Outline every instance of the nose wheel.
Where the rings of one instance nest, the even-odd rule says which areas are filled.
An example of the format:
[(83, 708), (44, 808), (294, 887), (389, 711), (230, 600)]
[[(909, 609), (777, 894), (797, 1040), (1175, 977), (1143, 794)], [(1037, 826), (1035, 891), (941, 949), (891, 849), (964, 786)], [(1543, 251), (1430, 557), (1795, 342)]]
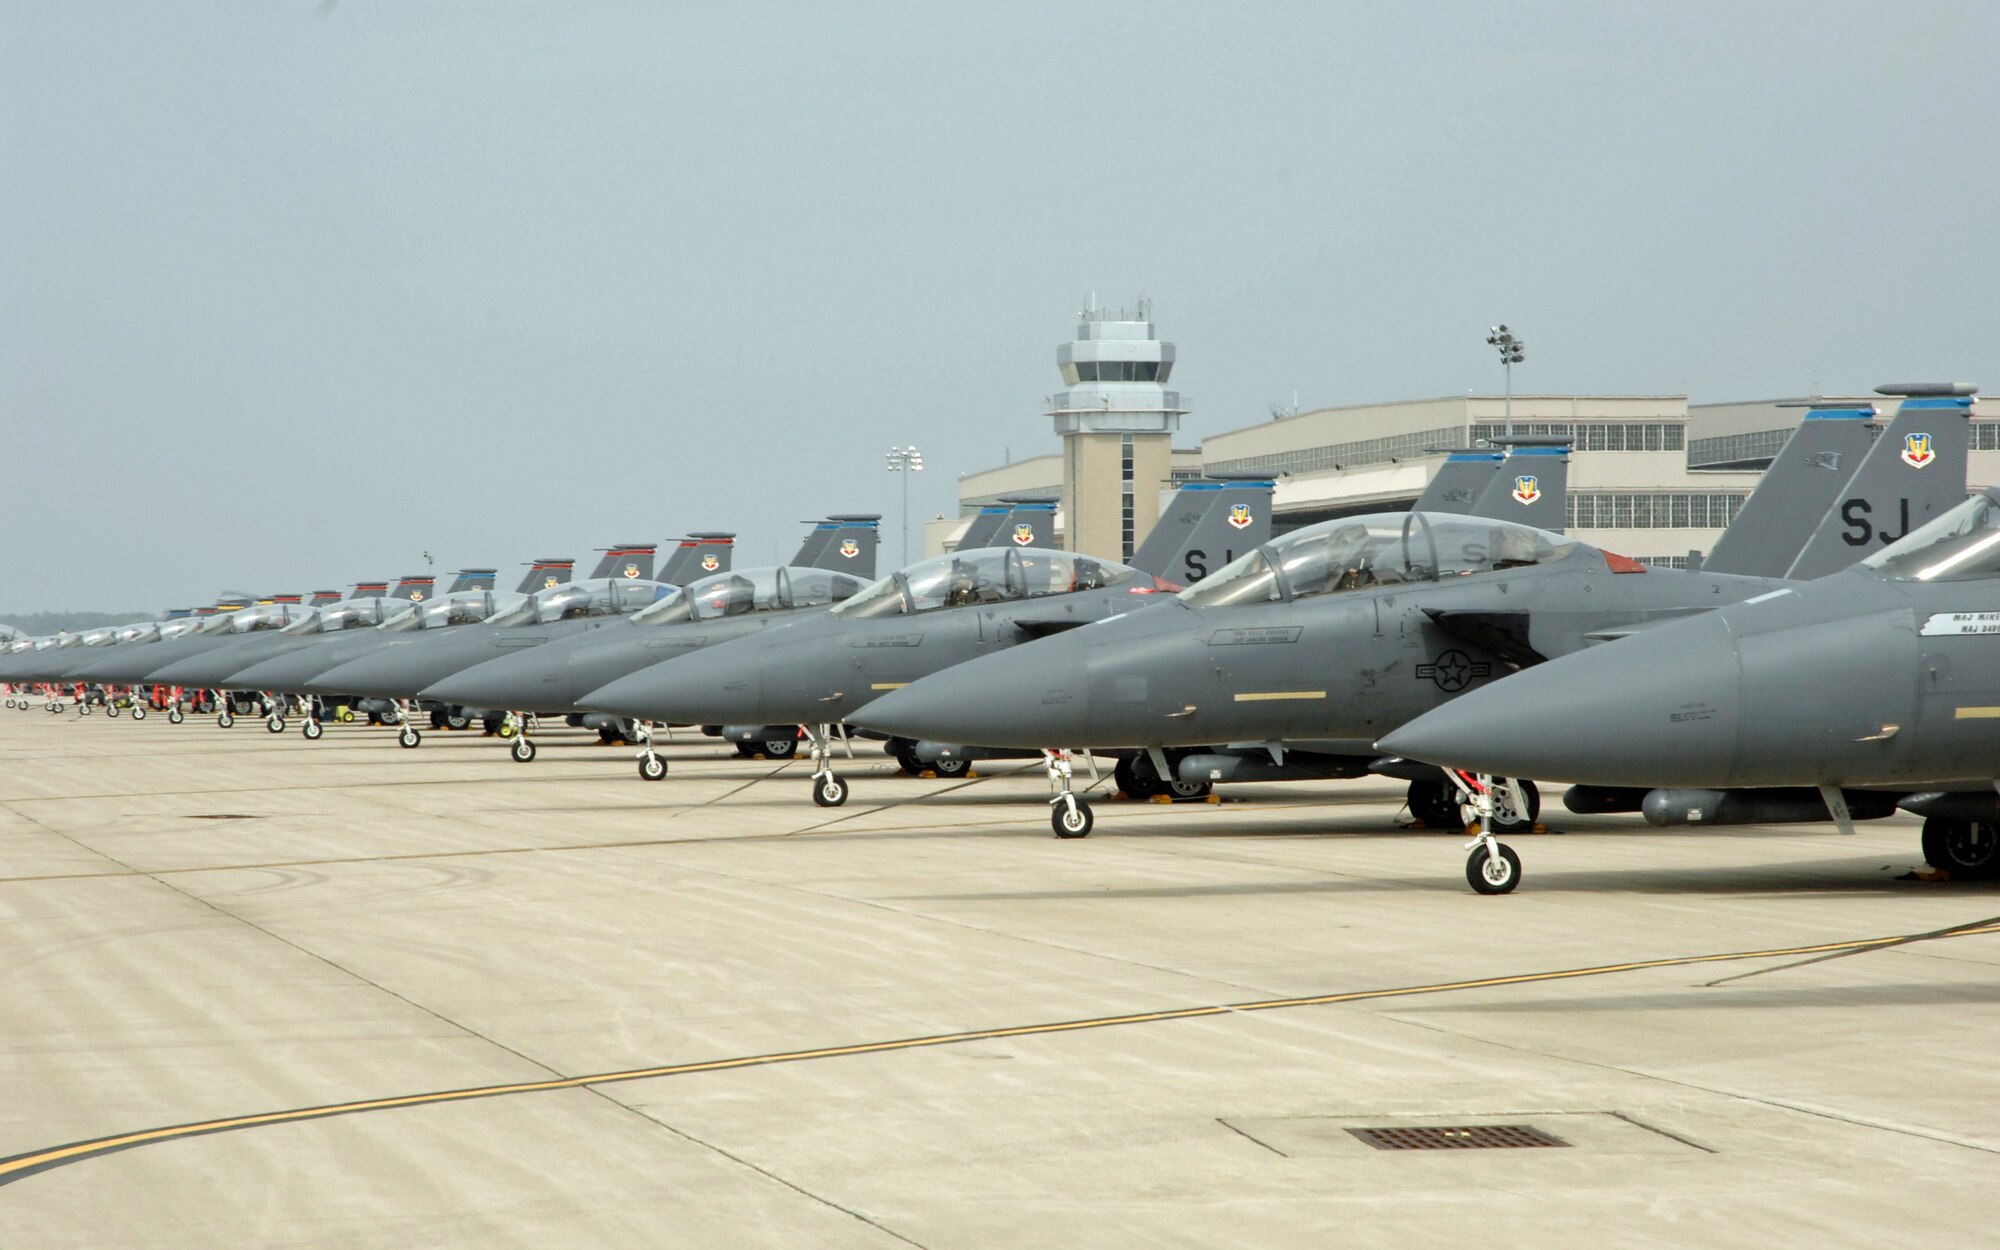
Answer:
[(315, 741), (321, 738), (324, 732), (322, 723), (319, 719), (310, 717), (302, 723), (302, 736), (308, 740)]
[(1088, 801), (1073, 793), (1073, 760), (1069, 751), (1044, 749), (1048, 779), (1056, 792), (1049, 801), (1052, 809), (1051, 822), (1055, 837), (1066, 839), (1088, 837), (1094, 825), (1094, 814)]
[(184, 722), (186, 716), (177, 702), (170, 707), (167, 713), (167, 718), (170, 724), (178, 725)]
[(668, 763), (649, 748), (639, 756), (638, 773), (643, 780), (656, 781), (665, 778), (668, 772)]
[(1470, 853), (1465, 867), (1468, 884), (1480, 895), (1510, 894), (1519, 884), (1523, 873), (1520, 858), (1513, 849), (1498, 841), (1496, 833), (1533, 831), (1539, 810), (1539, 793), (1533, 782), (1451, 769), (1445, 775), (1458, 796), (1464, 824), (1478, 835), (1465, 846)]
[[(814, 726), (805, 726), (809, 758), (812, 768), (812, 797), (815, 804), (821, 807), (839, 807), (849, 799), (850, 786), (832, 770), (831, 725), (822, 724)], [(791, 742), (796, 752), (796, 738)]]
[(510, 747), (510, 754), (512, 759), (521, 763), (528, 763), (534, 760), (537, 752), (535, 744), (528, 737), (516, 735)]
[(226, 730), (232, 728), (235, 722), (233, 714), (226, 709), (218, 713), (216, 722), (218, 727)]
[(397, 737), (398, 745), (405, 749), (416, 749), (420, 744), (422, 739), (420, 731), (414, 726), (406, 723), (401, 728)]

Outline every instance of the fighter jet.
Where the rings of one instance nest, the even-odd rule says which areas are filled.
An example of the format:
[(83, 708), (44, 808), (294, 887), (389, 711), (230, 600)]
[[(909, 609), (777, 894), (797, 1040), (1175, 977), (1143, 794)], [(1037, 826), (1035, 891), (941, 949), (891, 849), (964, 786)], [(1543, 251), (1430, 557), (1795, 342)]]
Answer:
[[(334, 696), (310, 694), (304, 684), (322, 672), (374, 650), (384, 644), (385, 634), (373, 628), (387, 623), (380, 606), (357, 598), (321, 611), (315, 619), (288, 628), (297, 649), (260, 661), (231, 674), (228, 680), (243, 687), (308, 698), (308, 708), (300, 730), (310, 740), (322, 735), (325, 709), (330, 705), (349, 706)], [(485, 620), (526, 602), (532, 593), (568, 583), (573, 566), (571, 559), (546, 557), (531, 561), (518, 589), (511, 593), (488, 591), (447, 598), (444, 602), (425, 604), (421, 611), (397, 613), (398, 632), (410, 629), (437, 628)], [(380, 709), (373, 714), (376, 722), (382, 721)]]
[[(399, 745), (413, 748), (421, 744), (421, 732), (412, 721), (419, 691), (452, 673), (504, 653), (598, 627), (618, 617), (630, 615), (666, 596), (674, 587), (651, 579), (654, 547), (626, 543), (608, 550), (592, 578), (538, 591), (521, 604), (471, 628), (437, 631), (383, 632), (382, 645), (300, 683), (308, 693), (354, 695), (395, 700), (400, 708)], [(698, 567), (727, 565), (731, 535), (700, 534), (682, 543), (668, 568), (692, 562)], [(516, 735), (516, 756), (534, 757), (533, 744)]]
[(1848, 833), (1854, 820), (1886, 816), (1899, 806), (1925, 817), (1922, 847), (1929, 862), (1963, 879), (2000, 877), (2000, 658), (1991, 636), (2000, 633), (2000, 488), (1989, 487), (1848, 571), (1757, 596), (1710, 613), (1523, 671), (1392, 731), (1378, 744), (1385, 751), (1452, 767), (1579, 782), (1565, 800), (1578, 811), (1641, 810), (1654, 825), (1832, 820)]
[(850, 788), (830, 767), (833, 729), (865, 703), (926, 673), (1039, 636), (1127, 612), (1178, 588), (1158, 575), (1231, 541), (1223, 536), (1268, 524), (1269, 481), (1185, 484), (1129, 565), (1026, 545), (955, 552), (919, 562), (874, 584), (832, 610), (704, 651), (701, 664), (661, 664), (610, 683), (580, 700), (585, 706), (646, 720), (750, 725), (799, 724), (806, 729), (813, 763), (812, 797), (821, 807), (844, 804)]
[[(792, 620), (798, 612), (825, 608), (853, 597), (873, 575), (880, 520), (876, 515), (843, 514), (815, 527), (790, 566), (730, 571), (694, 582), (629, 618), (629, 627), (588, 631), (519, 653), (504, 654), (451, 675), (425, 689), (421, 697), (446, 703), (550, 714), (579, 714), (582, 726), (604, 728), (583, 716), (582, 695), (622, 676), (673, 659), (683, 659), (724, 641)], [(784, 725), (737, 744), (745, 754), (760, 747), (769, 755), (788, 757), (796, 748), (796, 731)], [(638, 774), (649, 781), (666, 776), (667, 763), (653, 748), (650, 724), (629, 727), (642, 743)]]

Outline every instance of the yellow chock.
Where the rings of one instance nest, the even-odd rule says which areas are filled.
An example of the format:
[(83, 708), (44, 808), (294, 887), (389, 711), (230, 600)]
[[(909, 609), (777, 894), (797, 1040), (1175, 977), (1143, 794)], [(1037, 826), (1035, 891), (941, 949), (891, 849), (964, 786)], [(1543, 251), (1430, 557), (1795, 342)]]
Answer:
[(1939, 882), (1948, 881), (1952, 879), (1948, 871), (1934, 868), (1927, 865), (1915, 870), (1912, 876), (1918, 881)]
[(920, 779), (937, 779), (937, 775), (935, 771), (931, 769), (923, 769), (917, 774)]
[(1147, 801), (1153, 804), (1170, 805), (1174, 802), (1172, 797), (1168, 795), (1154, 795)]
[(1210, 804), (1220, 804), (1224, 799), (1219, 795), (1212, 792), (1205, 797), (1203, 801)]
[(1113, 790), (1110, 797), (1117, 801), (1133, 801), (1131, 796), (1121, 790)]

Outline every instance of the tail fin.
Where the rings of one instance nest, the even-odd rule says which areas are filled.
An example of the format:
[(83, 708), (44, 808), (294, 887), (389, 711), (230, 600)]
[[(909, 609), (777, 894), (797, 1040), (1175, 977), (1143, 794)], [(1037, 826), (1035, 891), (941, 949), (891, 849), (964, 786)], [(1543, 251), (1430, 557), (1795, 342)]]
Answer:
[(1001, 530), (1002, 522), (1012, 510), (1012, 505), (1004, 502), (982, 506), (974, 515), (961, 535), (956, 549), (961, 551), (992, 546)]
[(988, 545), (1054, 548), (1056, 544), (1054, 520), (1057, 504), (1053, 502), (1034, 501), (1015, 503), (1001, 522), (993, 538)]
[(673, 585), (680, 585), (732, 568), (733, 532), (691, 532), (668, 557), (656, 580)]
[(531, 562), (529, 569), (517, 589), (518, 593), (528, 594), (568, 583), (572, 578), (575, 561), (565, 558), (539, 558)]
[(617, 544), (605, 550), (596, 568), (590, 575), (592, 579), (615, 578), (652, 579), (657, 545), (650, 543)]
[(435, 578), (429, 575), (406, 575), (401, 579), (393, 590), (389, 592), (387, 598), (417, 602), (425, 601), (433, 597)]
[(1507, 447), (1507, 456), (1470, 511), (1470, 515), (1488, 519), (1509, 520), (1561, 534), (1566, 524), (1567, 474), (1571, 442), (1566, 438), (1518, 438), (1493, 440)]
[(1500, 451), (1452, 448), (1444, 449), (1445, 457), (1411, 510), (1451, 514), (1465, 514), (1471, 512), (1480, 495), (1497, 474), (1506, 453)]
[(341, 592), (336, 589), (327, 589), (313, 592), (308, 605), (316, 608), (325, 604), (338, 601), (343, 597)]
[(1269, 479), (1190, 481), (1181, 486), (1129, 563), (1141, 571), (1180, 584), (1191, 584), (1270, 539), (1275, 482)]
[(788, 567), (811, 567), (827, 547), (835, 530), (839, 528), (838, 523), (828, 518), (813, 525), (795, 556), (788, 563)]
[(486, 590), (494, 590), (497, 577), (497, 568), (467, 568), (461, 570), (449, 587), (447, 593), (455, 593), (463, 591)]
[(1811, 579), (1835, 572), (1905, 535), (1962, 501), (1966, 496), (1972, 387), (1951, 384), (1904, 384), (1877, 388), (1878, 393), (1904, 396), (1896, 416), (1867, 453), (1855, 473), (1785, 576), (1795, 579)]
[(816, 558), (802, 566), (841, 571), (868, 580), (875, 579), (880, 519), (878, 514), (836, 514), (828, 519), (833, 528)]
[(356, 583), (349, 597), (357, 599), (378, 599), (383, 597), (387, 594), (390, 583), (386, 580), (375, 580)]
[(1869, 452), (1874, 433), (1868, 423), (1877, 414), (1873, 404), (1812, 404), (1736, 517), (1699, 564), (1703, 571), (1765, 577), (1783, 577), (1811, 540), (1821, 518), (1826, 515)]

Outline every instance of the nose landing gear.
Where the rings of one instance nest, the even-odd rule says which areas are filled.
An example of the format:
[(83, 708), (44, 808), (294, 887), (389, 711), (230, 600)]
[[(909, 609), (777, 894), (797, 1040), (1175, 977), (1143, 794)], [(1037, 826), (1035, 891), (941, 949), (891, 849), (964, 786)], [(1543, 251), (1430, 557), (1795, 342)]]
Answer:
[(1491, 895), (1510, 893), (1520, 884), (1522, 869), (1519, 855), (1496, 838), (1496, 833), (1533, 831), (1539, 811), (1539, 794), (1533, 782), (1447, 769), (1446, 776), (1458, 794), (1466, 828), (1477, 835), (1465, 846), (1470, 853), (1466, 865), (1466, 880), (1477, 893)]
[(1074, 794), (1072, 787), (1073, 763), (1071, 753), (1065, 750), (1044, 749), (1048, 779), (1057, 792), (1049, 801), (1052, 809), (1051, 824), (1056, 837), (1066, 839), (1088, 837), (1094, 825), (1094, 813), (1088, 801)]

